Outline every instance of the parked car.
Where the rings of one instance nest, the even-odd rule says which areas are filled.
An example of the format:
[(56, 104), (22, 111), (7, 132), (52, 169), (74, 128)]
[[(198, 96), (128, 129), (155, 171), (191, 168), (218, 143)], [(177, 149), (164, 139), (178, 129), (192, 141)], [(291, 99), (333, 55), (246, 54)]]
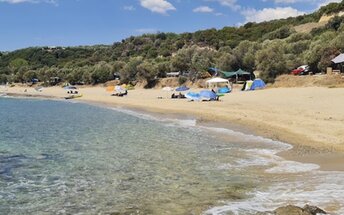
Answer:
[(300, 66), (297, 68), (291, 71), (291, 74), (296, 75), (307, 75), (309, 72), (309, 66), (307, 65), (304, 65)]

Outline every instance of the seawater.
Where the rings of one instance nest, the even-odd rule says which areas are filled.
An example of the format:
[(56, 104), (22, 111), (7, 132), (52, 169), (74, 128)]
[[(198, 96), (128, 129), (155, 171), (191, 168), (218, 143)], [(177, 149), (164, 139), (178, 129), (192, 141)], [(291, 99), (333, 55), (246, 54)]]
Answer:
[(278, 152), (289, 149), (291, 145), (222, 128), (199, 126), (194, 119), (185, 120), (160, 118), (122, 109), (101, 108), (90, 105), (68, 102), (4, 98), (0, 98), (0, 214), (194, 214), (252, 214), (288, 204), (296, 204), (301, 206), (306, 203), (314, 204), (329, 209), (335, 214), (344, 214), (344, 191), (343, 172), (321, 172), (316, 165), (287, 161), (277, 156)]

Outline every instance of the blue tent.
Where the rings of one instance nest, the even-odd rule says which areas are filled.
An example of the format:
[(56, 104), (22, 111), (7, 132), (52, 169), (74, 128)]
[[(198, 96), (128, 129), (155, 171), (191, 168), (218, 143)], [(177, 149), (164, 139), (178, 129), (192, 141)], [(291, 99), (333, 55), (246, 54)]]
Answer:
[(259, 79), (255, 79), (252, 84), (250, 90), (253, 90), (262, 89), (266, 87), (266, 85), (263, 80)]
[(232, 90), (227, 87), (223, 87), (223, 88), (218, 89), (218, 93), (230, 93), (231, 91)]
[(189, 92), (184, 96), (188, 99), (191, 100), (200, 100), (201, 98), (199, 93)]
[(203, 90), (200, 92), (200, 96), (202, 99), (211, 100), (216, 100), (217, 96), (216, 93), (215, 93), (212, 91), (207, 90)]
[(182, 91), (186, 91), (190, 89), (191, 88), (189, 88), (185, 86), (181, 86), (177, 88), (174, 90), (179, 92)]

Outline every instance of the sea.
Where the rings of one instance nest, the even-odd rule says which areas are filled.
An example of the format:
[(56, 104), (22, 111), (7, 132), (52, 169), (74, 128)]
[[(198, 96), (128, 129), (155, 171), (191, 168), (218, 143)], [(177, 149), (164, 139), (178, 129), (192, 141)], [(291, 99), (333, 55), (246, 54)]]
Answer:
[(62, 101), (0, 97), (0, 214), (8, 215), (27, 214), (155, 214), (206, 214), (248, 215), (271, 210), (290, 204), (301, 206), (308, 204), (319, 206), (333, 214), (344, 215), (344, 172), (320, 171), (317, 165), (288, 161), (276, 155), (280, 152), (291, 149), (291, 145), (219, 126), (204, 126), (191, 117), (164, 117), (121, 108), (102, 107), (93, 105), (67, 101)]

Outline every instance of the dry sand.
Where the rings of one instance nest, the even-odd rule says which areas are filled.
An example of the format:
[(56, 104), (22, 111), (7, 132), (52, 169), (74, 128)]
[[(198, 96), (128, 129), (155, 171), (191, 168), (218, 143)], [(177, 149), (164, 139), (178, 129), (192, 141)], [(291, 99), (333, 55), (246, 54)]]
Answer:
[[(142, 89), (130, 90), (128, 96), (122, 97), (116, 97), (105, 91), (105, 87), (84, 87), (78, 90), (84, 96), (77, 99), (85, 102), (102, 104), (117, 107), (134, 108), (155, 113), (170, 114), (181, 114), (195, 117), (201, 122), (215, 122), (225, 124), (227, 123), (241, 127), (248, 128), (250, 132), (270, 138), (283, 141), (294, 145), (293, 149), (281, 155), (287, 158), (300, 161), (318, 163), (326, 170), (344, 170), (344, 88), (326, 88), (318, 87), (296, 88), (272, 88), (258, 91), (242, 92), (238, 90), (221, 98), (219, 102), (193, 102), (183, 99), (169, 99), (171, 93), (157, 89), (148, 90)], [(61, 87), (44, 88), (42, 92), (37, 92), (32, 88), (15, 87), (7, 89), (7, 93), (16, 95), (63, 98), (68, 95)]]

